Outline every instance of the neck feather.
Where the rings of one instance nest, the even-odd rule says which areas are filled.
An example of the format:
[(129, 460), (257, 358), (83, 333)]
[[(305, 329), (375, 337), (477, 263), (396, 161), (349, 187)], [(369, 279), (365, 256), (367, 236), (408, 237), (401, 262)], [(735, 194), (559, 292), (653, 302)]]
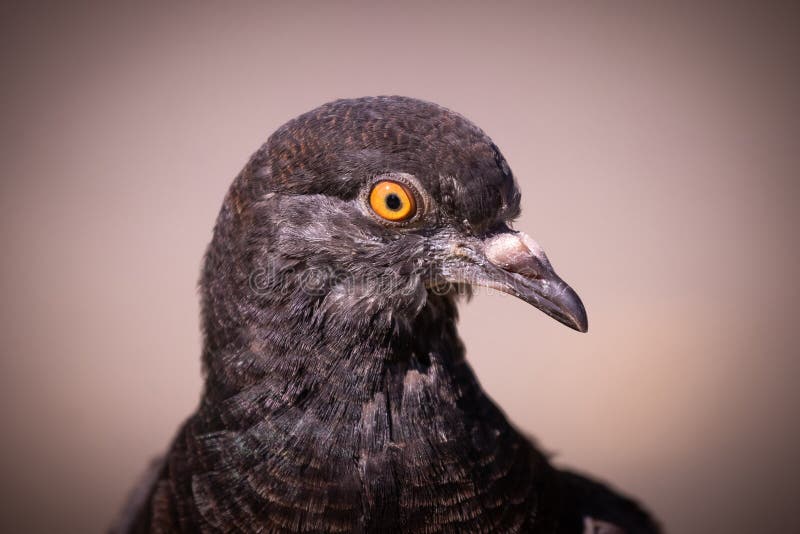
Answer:
[[(434, 524), (443, 529), (512, 531), (529, 528), (552, 475), (546, 460), (517, 432), (483, 392), (467, 362), (456, 329), (456, 304), (453, 296), (412, 293), (403, 302), (362, 298), (357, 291), (324, 295), (260, 293), (241, 281), (242, 274), (228, 269), (228, 276), (240, 276), (236, 283), (219, 276), (207, 277), (203, 289), (205, 392), (197, 413), (183, 430), (190, 445), (180, 457), (206, 473), (178, 483), (182, 489), (205, 502), (235, 501), (247, 505), (236, 509), (243, 513), (259, 510), (260, 517), (243, 516), (242, 521), (260, 521), (275, 527), (313, 530), (318, 521), (338, 521), (345, 530), (428, 530)], [(212, 525), (221, 520), (211, 508), (189, 511)]]

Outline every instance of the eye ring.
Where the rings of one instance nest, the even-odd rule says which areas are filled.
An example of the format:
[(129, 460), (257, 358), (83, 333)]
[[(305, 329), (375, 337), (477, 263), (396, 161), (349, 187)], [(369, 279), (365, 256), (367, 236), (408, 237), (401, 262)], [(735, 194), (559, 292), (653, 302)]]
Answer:
[(373, 185), (368, 196), (368, 203), (373, 212), (379, 217), (387, 221), (396, 223), (408, 221), (416, 215), (417, 209), (417, 201), (413, 190), (399, 181), (390, 179), (383, 179)]

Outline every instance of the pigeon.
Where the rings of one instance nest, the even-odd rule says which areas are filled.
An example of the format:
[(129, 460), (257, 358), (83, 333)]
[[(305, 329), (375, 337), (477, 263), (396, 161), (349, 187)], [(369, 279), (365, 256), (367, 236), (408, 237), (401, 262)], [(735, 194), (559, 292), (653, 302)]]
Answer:
[(532, 238), (511, 226), (520, 212), (521, 195), (508, 163), (490, 138), (469, 120), (439, 105), (407, 97), (387, 96), (336, 100), (293, 119), (274, 132), (234, 180), (224, 200), (205, 257), (200, 280), (204, 386), (198, 408), (181, 427), (164, 457), (153, 464), (110, 531), (115, 533), (224, 532), (492, 533), (497, 532), (639, 534), (660, 532), (657, 522), (634, 500), (580, 474), (560, 469), (508, 420), (481, 387), (469, 365), (456, 328), (458, 303), (475, 288), (484, 287), (514, 295), (574, 330), (587, 331), (587, 314), (577, 294), (557, 275), (543, 250)]

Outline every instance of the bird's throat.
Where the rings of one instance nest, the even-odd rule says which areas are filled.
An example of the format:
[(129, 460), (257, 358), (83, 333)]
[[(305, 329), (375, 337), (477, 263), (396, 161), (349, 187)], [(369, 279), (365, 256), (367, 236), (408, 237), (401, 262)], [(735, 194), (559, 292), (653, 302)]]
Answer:
[[(512, 427), (481, 389), (465, 358), (455, 327), (456, 310), (452, 297), (433, 297), (415, 320), (381, 331), (359, 332), (345, 328), (325, 344), (303, 329), (316, 327), (311, 313), (308, 324), (292, 324), (291, 336), (283, 335), (274, 323), (269, 329), (248, 329), (241, 343), (229, 343), (212, 355), (206, 354), (208, 384), (200, 410), (186, 428), (208, 451), (201, 454), (206, 466), (221, 466), (193, 482), (193, 492), (221, 499), (220, 488), (234, 488), (234, 480), (249, 479), (249, 488), (235, 487), (241, 500), (253, 500), (253, 507), (272, 508), (272, 517), (285, 513), (287, 521), (300, 516), (312, 522), (315, 514), (339, 514), (344, 525), (355, 520), (367, 529), (377, 525), (384, 529), (423, 527), (430, 521), (446, 522), (489, 506), (507, 506), (510, 513), (493, 516), (499, 521), (507, 521), (506, 530), (527, 520), (524, 512), (536, 498), (536, 484), (531, 483), (537, 472), (543, 481), (550, 469), (546, 463)], [(301, 516), (287, 506), (303, 508)], [(478, 495), (475, 488), (484, 488), (487, 493)]]

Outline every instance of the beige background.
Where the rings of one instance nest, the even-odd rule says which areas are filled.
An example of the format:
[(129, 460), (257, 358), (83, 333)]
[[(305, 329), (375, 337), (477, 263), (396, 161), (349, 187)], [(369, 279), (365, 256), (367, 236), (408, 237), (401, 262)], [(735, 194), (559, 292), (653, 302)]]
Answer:
[(635, 3), (462, 5), (287, 4), (89, 5), (2, 6), (1, 194), (2, 294), (0, 381), (0, 527), (7, 532), (97, 532), (106, 526), (147, 459), (161, 450), (199, 397), (200, 379), (196, 282), (204, 248), (226, 188), (252, 151), (282, 122), (327, 100), (373, 94), (404, 94), (438, 102), (466, 115), (487, 131), (504, 152), (522, 187), (524, 214), (519, 225), (542, 243), (562, 276), (579, 291), (589, 311), (590, 333), (580, 336), (509, 296), (480, 295), (462, 310), (461, 332), (483, 385), (521, 428), (531, 433), (564, 464), (580, 466), (641, 497), (674, 533), (799, 532), (800, 364), (796, 318), (798, 259), (798, 22), (797, 9), (676, 6), (658, 8)]

